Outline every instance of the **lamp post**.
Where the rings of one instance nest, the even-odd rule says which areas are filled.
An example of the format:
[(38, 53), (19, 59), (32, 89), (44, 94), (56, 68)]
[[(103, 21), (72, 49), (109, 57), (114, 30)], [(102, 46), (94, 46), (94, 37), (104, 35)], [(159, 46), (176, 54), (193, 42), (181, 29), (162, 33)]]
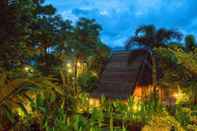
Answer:
[(75, 92), (79, 91), (77, 89), (77, 82), (78, 72), (78, 68), (82, 67), (81, 66), (81, 63), (79, 61), (75, 60), (75, 62), (73, 64), (70, 62), (66, 64), (67, 69), (68, 77), (71, 82), (72, 86), (73, 87)]
[(32, 66), (28, 65), (27, 65), (25, 66), (24, 67), (24, 71), (26, 75), (27, 73), (27, 76), (32, 76), (34, 72), (34, 70)]
[(73, 72), (72, 65), (71, 61), (70, 63), (69, 61), (66, 65), (67, 79), (68, 84), (70, 84), (70, 81), (72, 84), (72, 79), (70, 79)]

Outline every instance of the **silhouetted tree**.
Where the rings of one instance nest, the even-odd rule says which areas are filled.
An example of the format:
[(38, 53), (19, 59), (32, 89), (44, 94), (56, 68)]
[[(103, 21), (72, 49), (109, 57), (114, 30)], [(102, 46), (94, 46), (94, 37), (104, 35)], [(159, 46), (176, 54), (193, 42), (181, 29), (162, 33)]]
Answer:
[(136, 29), (135, 34), (135, 35), (128, 39), (130, 40), (125, 44), (126, 48), (129, 48), (133, 45), (131, 44), (137, 43), (148, 46), (148, 47), (152, 48), (154, 47), (165, 46), (169, 41), (174, 39), (181, 40), (182, 36), (181, 33), (178, 32), (173, 30), (169, 30), (164, 28), (157, 29), (154, 25), (143, 25)]

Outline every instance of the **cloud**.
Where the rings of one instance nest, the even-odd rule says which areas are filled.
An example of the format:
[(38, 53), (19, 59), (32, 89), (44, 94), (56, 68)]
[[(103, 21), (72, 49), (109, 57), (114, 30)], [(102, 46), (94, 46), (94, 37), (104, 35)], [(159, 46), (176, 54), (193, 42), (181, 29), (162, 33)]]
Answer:
[(197, 34), (197, 15), (196, 11), (197, 5), (197, 1), (193, 0), (106, 0), (63, 0), (47, 0), (47, 3), (52, 3), (57, 7), (59, 14), (60, 12), (65, 19), (70, 19), (76, 22), (79, 17), (85, 17), (92, 18), (96, 19), (99, 24), (104, 28), (101, 34), (102, 40), (106, 43), (111, 46), (116, 46), (123, 45), (124, 41), (126, 41), (129, 36), (131, 36), (134, 31), (139, 25), (146, 24), (154, 24), (158, 27), (172, 28), (181, 30), (184, 32)]
[(101, 10), (103, 11), (100, 11), (100, 15), (105, 16), (109, 16), (109, 12), (105, 10)]
[(72, 13), (72, 10), (66, 10), (61, 13), (61, 14), (64, 19), (69, 19), (73, 21), (74, 22), (76, 22), (78, 19), (78, 17)]

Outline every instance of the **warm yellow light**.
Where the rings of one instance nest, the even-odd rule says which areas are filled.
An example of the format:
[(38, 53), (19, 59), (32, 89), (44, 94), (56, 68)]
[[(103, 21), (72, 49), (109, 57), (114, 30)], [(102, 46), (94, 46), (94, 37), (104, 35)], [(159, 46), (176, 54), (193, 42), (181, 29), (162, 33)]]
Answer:
[(173, 97), (178, 98), (179, 96), (179, 94), (178, 93), (174, 93), (173, 96)]
[(73, 72), (72, 69), (68, 69), (68, 73), (72, 73)]
[(70, 67), (72, 66), (71, 63), (67, 63), (67, 67), (71, 68)]
[(89, 99), (89, 104), (90, 106), (94, 105), (94, 99), (89, 98), (91, 99)]
[(33, 73), (34, 71), (32, 67), (30, 66), (25, 66), (24, 69), (25, 72)]
[(96, 76), (97, 77), (98, 76), (97, 73), (92, 71), (92, 73), (91, 71), (92, 75)]
[(83, 113), (84, 111), (84, 109), (82, 108), (78, 108), (77, 112), (79, 113)]
[(30, 68), (26, 66), (24, 69), (24, 70), (28, 72), (30, 69)]
[(81, 63), (79, 62), (77, 62), (77, 66), (80, 67), (81, 65)]
[(24, 111), (20, 108), (19, 109), (18, 107), (17, 112), (21, 119), (24, 119), (25, 115)]
[(97, 98), (95, 105), (97, 107), (101, 106), (100, 105), (100, 102)]
[(89, 100), (89, 105), (92, 107), (99, 107), (100, 105), (100, 100), (99, 99), (91, 98)]
[(180, 90), (177, 92), (175, 92), (173, 93), (173, 97), (177, 99), (181, 99), (184, 95)]
[(141, 105), (138, 103), (134, 103), (133, 107), (132, 105), (132, 110), (133, 112), (137, 112), (141, 110)]
[(183, 102), (186, 103), (184, 102), (189, 102), (190, 101), (189, 98), (188, 94), (185, 93), (179, 88), (178, 87), (178, 91), (173, 93), (172, 95), (175, 99), (176, 101), (175, 100), (176, 104), (178, 104)]

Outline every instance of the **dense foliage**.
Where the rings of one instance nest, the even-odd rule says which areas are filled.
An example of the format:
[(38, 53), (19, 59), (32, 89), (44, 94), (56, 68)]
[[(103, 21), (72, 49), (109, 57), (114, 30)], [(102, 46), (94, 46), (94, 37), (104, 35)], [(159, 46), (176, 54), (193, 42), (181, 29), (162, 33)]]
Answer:
[[(188, 130), (195, 131), (197, 128), (197, 65), (197, 48), (195, 38), (192, 34), (185, 37), (185, 43), (180, 43), (181, 33), (176, 31), (162, 28), (158, 29), (152, 25), (147, 25), (139, 27), (136, 32), (127, 45), (128, 48), (133, 43), (139, 43), (148, 47), (152, 51), (153, 55), (155, 71), (157, 76), (154, 92), (145, 100), (136, 100), (133, 96), (126, 102), (108, 100), (102, 96), (100, 106), (96, 108), (90, 105), (90, 101), (89, 92), (96, 87), (96, 83), (99, 78), (104, 66), (110, 55), (110, 50), (100, 39), (101, 26), (97, 24), (94, 19), (81, 18), (75, 23), (64, 19), (60, 16), (56, 14), (56, 9), (51, 5), (46, 5), (43, 0), (18, 0), (10, 6), (6, 6), (2, 0), (0, 5), (3, 5), (0, 14), (0, 19), (5, 21), (0, 21), (0, 121), (0, 130), (34, 130), (38, 131), (42, 130), (73, 131), (85, 131), (120, 130), (124, 131), (129, 130), (173, 130)], [(170, 92), (172, 88), (179, 91), (175, 96), (176, 100), (174, 105), (167, 107), (156, 97), (158, 88), (164, 89)]]
[[(173, 120), (171, 121), (177, 120), (185, 130), (196, 130), (196, 122), (197, 118), (196, 113), (190, 113), (192, 112), (196, 112), (197, 92), (196, 94), (197, 88), (197, 73), (196, 75), (197, 67), (197, 61), (196, 57), (197, 45), (194, 35), (189, 35), (185, 36), (185, 43), (181, 43), (182, 35), (178, 32), (173, 30), (162, 28), (158, 29), (153, 25), (145, 25), (139, 27), (136, 31), (134, 36), (132, 36), (126, 44), (126, 48), (130, 48), (133, 44), (137, 44), (138, 46), (143, 45), (143, 47), (148, 48), (152, 54), (153, 72), (152, 71), (153, 83), (153, 94), (154, 98), (153, 101), (157, 101), (157, 97), (159, 94), (161, 101), (165, 105), (169, 106), (175, 105), (168, 109), (169, 113), (176, 116), (175, 118), (165, 117), (163, 115), (161, 120), (159, 116), (156, 116), (156, 120), (153, 119), (151, 120), (156, 122), (150, 123), (153, 125), (149, 130), (147, 126), (147, 131), (152, 129), (157, 130), (158, 126), (163, 127), (168, 127), (168, 124), (164, 124), (166, 119)], [(191, 119), (191, 114), (193, 114), (193, 119)], [(172, 127), (168, 129), (169, 131)], [(192, 129), (189, 128), (192, 127)]]
[[(2, 10), (0, 18), (6, 20), (0, 24), (1, 29), (0, 38), (0, 102), (0, 129), (8, 130), (15, 127), (22, 121), (24, 116), (28, 116), (32, 119), (28, 125), (28, 117), (27, 119), (25, 127), (38, 124), (45, 125), (46, 121), (46, 117), (54, 118), (60, 106), (67, 112), (75, 112), (77, 102), (80, 92), (86, 91), (90, 91), (97, 80), (102, 70), (103, 65), (111, 53), (109, 49), (100, 39), (100, 31), (103, 29), (98, 25), (94, 19), (80, 18), (75, 24), (68, 20), (65, 20), (60, 16), (56, 14), (56, 9), (51, 5), (46, 5), (43, 0), (18, 0), (9, 6), (2, 1), (1, 0)], [(32, 117), (29, 116), (29, 112), (32, 112)]]

